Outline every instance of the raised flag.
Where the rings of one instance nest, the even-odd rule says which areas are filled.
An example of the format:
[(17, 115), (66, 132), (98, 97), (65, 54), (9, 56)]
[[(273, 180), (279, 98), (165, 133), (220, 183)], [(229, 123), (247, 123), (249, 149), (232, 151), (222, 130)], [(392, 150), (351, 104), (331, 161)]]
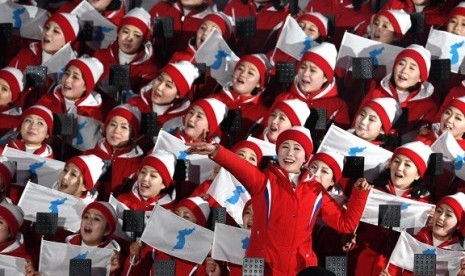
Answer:
[(449, 32), (438, 30), (431, 28), (425, 48), (430, 51), (432, 59), (450, 59), (451, 63), (451, 72), (455, 73), (459, 73), (462, 66), (465, 55), (465, 37), (457, 35)]
[(465, 180), (465, 168), (464, 164), (465, 158), (465, 152), (459, 145), (453, 136), (448, 132), (444, 132), (431, 146), (432, 151), (438, 153), (442, 153), (443, 155), (444, 168), (455, 174), (458, 177), (463, 180)]
[(355, 35), (349, 32), (345, 32), (340, 47), (337, 58), (336, 66), (348, 70), (352, 70), (352, 58), (357, 57), (369, 57), (373, 58), (373, 64), (384, 70), (380, 70), (385, 74), (391, 73), (394, 62), (394, 58), (403, 48), (401, 47), (383, 43)]
[(142, 241), (156, 249), (161, 251), (169, 255), (185, 260), (201, 264), (207, 256), (212, 247), (213, 239), (213, 232), (210, 230), (193, 223), (183, 218), (176, 215), (172, 212), (157, 205), (154, 209), (150, 218), (141, 237)]
[(102, 124), (101, 122), (90, 117), (82, 116), (78, 115), (76, 116), (77, 122), (77, 128), (76, 135), (69, 139), (72, 141), (66, 141), (69, 143), (75, 148), (83, 151), (93, 149), (101, 138), (103, 138), (101, 131)]
[(25, 272), (26, 260), (22, 258), (11, 256), (0, 254), (0, 275), (5, 276), (24, 276)]
[(33, 6), (17, 4), (12, 1), (6, 1), (1, 3), (0, 4), (0, 23), (12, 23), (13, 27), (13, 31), (22, 37), (27, 38), (38, 40), (42, 40), (42, 28), (44, 24), (48, 17), (48, 13), (47, 10), (43, 9)]
[(14, 184), (22, 186), (26, 185), (28, 181), (34, 179), (39, 184), (48, 187), (52, 187), (53, 183), (55, 183), (64, 167), (65, 163), (61, 161), (47, 158), (23, 151), (18, 150), (10, 147), (4, 147), (3, 155), (7, 157), (9, 161), (13, 161), (17, 163), (16, 180)]
[(44, 63), (41, 65), (47, 67), (47, 73), (48, 75), (52, 75), (55, 79), (55, 80), (59, 80), (60, 78), (64, 73), (64, 69), (68, 62), (73, 59), (76, 58), (76, 54), (69, 43), (68, 43), (60, 49), (54, 54)]
[(465, 252), (461, 251), (445, 250), (423, 243), (417, 240), (405, 231), (402, 231), (389, 260), (389, 265), (393, 264), (399, 267), (413, 272), (414, 268), (414, 254), (436, 254), (436, 275), (457, 275), (461, 268), (460, 265), (461, 259), (465, 257)]
[(392, 152), (384, 149), (358, 137), (332, 124), (323, 139), (317, 152), (326, 151), (334, 151), (345, 156), (361, 156), (365, 157), (364, 162), (364, 176), (368, 181), (372, 181), (377, 176), (384, 165), (392, 156)]
[(229, 172), (225, 169), (221, 168), (212, 183), (208, 191), (208, 192), (221, 206), (226, 208), (227, 213), (240, 225), (244, 224), (243, 223), (242, 218), (242, 212), (244, 207), (246, 203), (251, 197), (245, 187)]
[(244, 256), (250, 241), (250, 230), (235, 227), (220, 223), (216, 223), (215, 227), (213, 243), (212, 254), (212, 258), (216, 260), (222, 261), (226, 261), (235, 264), (242, 265)]
[(93, 40), (86, 43), (94, 49), (105, 48), (116, 40), (117, 36), (117, 26), (112, 23), (107, 19), (100, 14), (88, 1), (81, 1), (80, 4), (70, 13), (77, 15), (81, 22), (88, 21), (93, 22)]
[(410, 228), (421, 228), (425, 226), (430, 212), (435, 206), (433, 205), (393, 195), (374, 189), (372, 189), (369, 194), (361, 220), (361, 221), (378, 226), (379, 205), (400, 205), (401, 212), (400, 223), (400, 227), (393, 227), (393, 230), (400, 231)]
[[(293, 57), (294, 59), (299, 60), (302, 58), (303, 54), (313, 47), (319, 44), (311, 39), (311, 37), (307, 36), (295, 19), (291, 16), (287, 16), (286, 20), (276, 44), (276, 48)], [(274, 53), (273, 54), (272, 58), (273, 60)]]
[(114, 253), (112, 249), (93, 247), (75, 245), (42, 240), (39, 264), (39, 272), (43, 275), (69, 275), (70, 259), (91, 259), (92, 265), (91, 274), (94, 276), (107, 276), (110, 274), (111, 258)]
[(224, 40), (220, 33), (215, 29), (208, 35), (195, 54), (193, 58), (198, 63), (205, 63), (210, 69), (210, 73), (213, 78), (222, 86), (231, 81), (234, 68), (236, 64), (239, 60), (239, 58), (230, 48)]
[(54, 213), (58, 213), (58, 226), (62, 227), (72, 232), (76, 232), (80, 229), (81, 217), (82, 213), (86, 206), (86, 204), (80, 199), (74, 196), (55, 190), (30, 182), (29, 182), (23, 192), (18, 204), (23, 210), (25, 219), (35, 222), (36, 220), (37, 212)]
[(190, 163), (188, 177), (190, 182), (197, 184), (199, 184), (210, 178), (213, 170), (216, 165), (216, 163), (209, 159), (208, 156), (195, 154), (191, 155), (186, 153), (187, 148), (188, 148), (182, 140), (174, 136), (163, 130), (160, 130), (159, 134), (154, 147), (153, 151), (158, 150), (165, 150), (171, 152), (179, 159), (184, 160), (188, 160)]

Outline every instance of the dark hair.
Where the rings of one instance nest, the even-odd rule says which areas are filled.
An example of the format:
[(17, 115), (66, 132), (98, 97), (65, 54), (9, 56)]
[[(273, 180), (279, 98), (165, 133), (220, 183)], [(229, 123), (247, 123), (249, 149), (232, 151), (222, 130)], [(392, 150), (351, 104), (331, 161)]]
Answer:
[[(424, 181), (420, 178), (421, 179), (415, 180), (410, 184), (411, 194), (412, 198), (418, 199), (424, 197), (429, 196), (430, 194), (428, 190)], [(385, 187), (390, 179), (390, 169), (388, 168), (384, 170), (373, 180), (373, 185), (376, 187)]]
[[(420, 89), (421, 87), (421, 82), (417, 82), (417, 83), (407, 88), (407, 91), (410, 93), (414, 92)], [(394, 75), (392, 74), (390, 79), (390, 83), (394, 86), (395, 86)]]

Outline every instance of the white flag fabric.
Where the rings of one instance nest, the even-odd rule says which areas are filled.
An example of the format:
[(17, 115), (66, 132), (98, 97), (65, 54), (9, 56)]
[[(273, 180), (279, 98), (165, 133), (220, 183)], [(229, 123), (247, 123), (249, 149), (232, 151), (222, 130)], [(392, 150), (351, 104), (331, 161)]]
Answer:
[(457, 35), (444, 31), (438, 30), (431, 28), (425, 48), (431, 52), (432, 59), (450, 59), (451, 63), (451, 72), (455, 73), (459, 73), (460, 68), (463, 62), (465, 55), (465, 37)]
[(440, 249), (421, 242), (417, 240), (405, 231), (402, 231), (400, 236), (390, 258), (389, 263), (413, 272), (414, 262), (414, 254), (436, 254), (436, 275), (457, 275), (460, 270), (460, 262), (463, 257), (465, 257), (465, 252)]
[(372, 181), (379, 173), (381, 168), (392, 156), (392, 152), (384, 149), (360, 138), (338, 127), (333, 124), (328, 130), (319, 147), (318, 152), (325, 151), (334, 151), (346, 156), (361, 156), (365, 157), (364, 162), (364, 176), (368, 181)]
[(55, 78), (60, 79), (61, 74), (64, 74), (64, 69), (68, 62), (71, 60), (76, 58), (76, 54), (69, 43), (68, 43), (60, 49), (53, 55), (44, 63), (41, 65), (47, 67), (47, 73), (48, 75), (52, 74), (56, 74), (59, 75)]
[(207, 256), (212, 247), (213, 239), (213, 232), (176, 215), (172, 212), (160, 206), (156, 205), (141, 237), (142, 241), (156, 249), (161, 251), (169, 255), (185, 260), (201, 264)]
[(372, 189), (369, 194), (361, 220), (361, 221), (378, 226), (379, 205), (400, 205), (401, 212), (400, 227), (393, 227), (393, 230), (400, 231), (409, 228), (421, 228), (425, 226), (427, 221), (428, 215), (431, 209), (435, 207), (435, 205), (425, 203), (393, 195), (374, 189)]
[(48, 17), (48, 11), (34, 6), (22, 5), (15, 3), (12, 1), (7, 1), (0, 4), (0, 23), (12, 23), (14, 32), (19, 34), (19, 36), (32, 39), (41, 40), (42, 36), (42, 29), (44, 24)]
[(105, 48), (116, 40), (117, 36), (117, 26), (112, 23), (104, 17), (87, 1), (83, 1), (70, 13), (77, 15), (81, 21), (92, 21), (93, 23), (94, 31), (93, 40), (86, 43), (94, 49)]
[(39, 264), (39, 271), (43, 275), (69, 275), (70, 259), (92, 259), (92, 276), (107, 276), (110, 274), (111, 258), (113, 254), (113, 250), (111, 249), (94, 247), (88, 247), (55, 242), (44, 240), (42, 240)]
[(251, 197), (245, 187), (229, 172), (225, 169), (221, 168), (212, 183), (208, 191), (208, 195), (209, 194), (223, 207), (225, 207), (228, 213), (239, 225), (243, 225), (242, 216), (243, 209), (246, 203)]
[(101, 122), (90, 117), (82, 116), (78, 115), (76, 116), (77, 122), (77, 132), (74, 138), (72, 138), (71, 145), (76, 148), (82, 151), (93, 149), (101, 138), (103, 138), (101, 131), (102, 122)]
[(215, 29), (208, 35), (208, 36), (198, 49), (194, 56), (195, 61), (198, 63), (205, 63), (210, 69), (211, 76), (222, 86), (231, 81), (234, 67), (239, 60), (239, 58), (230, 48), (224, 40), (220, 33)]
[(26, 261), (24, 258), (22, 258), (0, 254), (0, 275), (5, 276), (24, 276)]
[(250, 136), (246, 139), (249, 141), (255, 142), (259, 146), (262, 151), (263, 156), (273, 156), (275, 160), (276, 159), (277, 159), (276, 149), (276, 145), (266, 141)]
[(250, 230), (235, 227), (220, 223), (216, 223), (215, 227), (213, 243), (212, 254), (212, 258), (216, 260), (225, 261), (236, 264), (242, 265), (245, 254), (249, 244), (250, 238)]
[(296, 60), (300, 60), (305, 52), (314, 47), (318, 45), (318, 43), (314, 41), (308, 36), (305, 33), (294, 18), (291, 16), (287, 16), (286, 20), (283, 27), (280, 35), (276, 44), (276, 48), (291, 56)]
[(82, 213), (86, 206), (86, 204), (80, 199), (68, 194), (58, 191), (30, 182), (29, 182), (23, 192), (18, 204), (23, 210), (25, 219), (35, 222), (36, 218), (37, 212), (58, 213), (58, 226), (62, 227), (72, 232), (76, 232), (80, 229), (81, 217)]
[(464, 164), (465, 158), (465, 151), (461, 148), (457, 142), (449, 132), (444, 132), (431, 146), (432, 151), (438, 153), (443, 153), (443, 164), (444, 168), (445, 168), (453, 173), (458, 177), (463, 180), (465, 180), (465, 168)]
[(404, 48), (379, 42), (346, 32), (345, 31), (337, 57), (336, 66), (348, 70), (352, 70), (352, 57), (372, 57), (374, 65), (385, 67), (385, 74), (391, 73), (394, 61), (394, 57), (396, 57), (399, 52)]
[(57, 181), (58, 177), (65, 165), (65, 163), (61, 161), (47, 158), (23, 151), (18, 150), (10, 147), (5, 147), (3, 154), (5, 156), (11, 161), (15, 161), (17, 164), (16, 181), (15, 185), (25, 186), (29, 179), (33, 179), (37, 178), (37, 183), (47, 187), (51, 187)]
[(178, 159), (187, 160), (190, 162), (189, 171), (188, 175), (189, 181), (194, 183), (199, 184), (210, 178), (214, 167), (216, 166), (216, 163), (209, 159), (208, 156), (195, 154), (191, 155), (186, 153), (186, 149), (188, 148), (182, 140), (174, 136), (163, 130), (160, 130), (159, 135), (155, 144), (153, 151), (158, 150), (165, 150), (170, 152), (174, 154)]
[[(123, 218), (124, 210), (130, 210), (127, 206), (119, 201), (112, 195), (110, 195), (109, 202), (115, 209), (118, 217), (117, 225), (116, 226), (115, 235), (126, 240), (130, 241), (131, 239), (131, 233), (129, 232), (125, 232), (122, 230), (123, 222)], [(147, 224), (150, 217), (152, 213), (152, 211), (146, 211), (145, 214), (145, 224)]]

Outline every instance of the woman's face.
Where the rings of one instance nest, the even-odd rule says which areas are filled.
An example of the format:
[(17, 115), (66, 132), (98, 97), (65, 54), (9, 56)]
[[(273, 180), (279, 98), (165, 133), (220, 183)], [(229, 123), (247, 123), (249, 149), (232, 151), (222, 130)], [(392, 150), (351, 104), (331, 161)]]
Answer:
[(196, 224), (197, 222), (197, 220), (195, 216), (191, 210), (184, 206), (180, 206), (175, 210), (175, 214), (191, 222)]
[(2, 217), (0, 217), (0, 245), (1, 245), (6, 242), (10, 239), (10, 233), (8, 224), (6, 220)]
[(131, 139), (131, 128), (130, 124), (126, 118), (119, 116), (115, 116), (110, 119), (108, 124), (105, 129), (105, 137), (107, 142), (113, 149), (117, 149), (122, 148), (126, 146), (130, 143)]
[(81, 70), (75, 66), (71, 64), (66, 70), (62, 78), (62, 83), (61, 81), (62, 86), (61, 90), (62, 94), (66, 99), (75, 101), (82, 97), (86, 90), (86, 86)]
[(441, 117), (440, 124), (442, 134), (447, 131), (456, 139), (461, 139), (465, 132), (465, 117), (463, 113), (457, 107), (449, 106), (444, 112)]
[(302, 29), (306, 35), (314, 40), (318, 39), (320, 37), (320, 33), (318, 28), (313, 22), (306, 20), (301, 20), (299, 23), (299, 25)]
[(159, 195), (161, 191), (166, 187), (161, 176), (158, 171), (154, 168), (150, 166), (143, 166), (138, 175), (138, 189), (140, 196), (146, 200), (154, 197)]
[(305, 162), (305, 153), (304, 149), (301, 144), (293, 140), (286, 140), (282, 142), (278, 149), (278, 160), (279, 166), (289, 173), (299, 173), (302, 166)]
[(391, 22), (388, 18), (383, 15), (380, 15), (376, 16), (371, 25), (370, 36), (371, 39), (377, 41), (388, 44), (390, 44), (394, 42), (396, 37), (395, 35), (394, 28), (391, 23)]
[(298, 80), (298, 86), (300, 90), (304, 93), (310, 93), (318, 91), (322, 88), (324, 83), (328, 81), (322, 70), (314, 63), (310, 61), (303, 61), (300, 66), (297, 72)]
[(252, 149), (248, 148), (241, 148), (235, 152), (238, 156), (247, 161), (255, 166), (257, 166), (258, 162), (257, 156), (255, 152)]
[(368, 107), (364, 107), (355, 120), (354, 131), (355, 129), (355, 135), (365, 140), (370, 142), (375, 140), (380, 134), (384, 134), (384, 132), (381, 121), (378, 115), (372, 108)]
[(392, 183), (396, 188), (404, 190), (408, 189), (414, 180), (418, 180), (420, 177), (418, 170), (414, 162), (406, 156), (401, 154), (395, 155), (391, 162), (390, 167), (390, 178)]
[(170, 76), (167, 73), (163, 72), (153, 81), (153, 85), (151, 99), (152, 103), (159, 105), (166, 105), (172, 103), (178, 96), (178, 91), (174, 82)]
[(393, 75), (394, 73), (394, 81), (396, 88), (402, 91), (407, 91), (408, 88), (417, 84), (420, 80), (420, 70), (417, 62), (413, 59), (409, 57), (404, 57), (395, 65)]
[(221, 29), (217, 24), (212, 21), (209, 21), (209, 20), (202, 23), (197, 31), (196, 36), (196, 48), (198, 49), (203, 42), (208, 36), (211, 32), (212, 30), (216, 28), (220, 35), (222, 35), (222, 33)]
[(200, 6), (206, 2), (206, 0), (180, 0), (182, 7), (189, 9), (194, 9)]
[(461, 36), (465, 36), (465, 16), (460, 15), (456, 15), (452, 17), (451, 17), (448, 22), (447, 25), (447, 32), (448, 32)]
[(4, 79), (0, 78), (0, 107), (2, 107), (8, 105), (12, 100), (12, 92), (10, 86)]
[(46, 25), (45, 23), (44, 29), (42, 33), (42, 40), (41, 42), (42, 48), (46, 53), (50, 54), (54, 54), (66, 44), (65, 37), (61, 28), (58, 24), (53, 21), (49, 21)]
[(101, 12), (105, 11), (112, 1), (113, 0), (88, 0), (88, 1), (97, 11)]
[(129, 55), (134, 54), (139, 50), (142, 45), (144, 41), (144, 35), (142, 31), (138, 28), (132, 25), (125, 25), (119, 30), (118, 35), (118, 46), (120, 50)]
[(252, 204), (250, 204), (246, 209), (244, 212), (243, 217), (243, 228), (246, 229), (250, 230), (252, 228), (253, 220), (253, 211)]
[(199, 105), (194, 105), (189, 110), (185, 118), (184, 133), (190, 137), (195, 140), (201, 139), (203, 135), (207, 135), (209, 131), (208, 119), (203, 109)]
[(21, 132), (21, 137), (24, 143), (28, 146), (33, 147), (37, 147), (41, 146), (44, 140), (48, 138), (48, 127), (45, 121), (42, 117), (32, 114), (25, 117), (21, 125), (20, 134)]
[(292, 125), (290, 120), (289, 119), (286, 114), (279, 109), (274, 109), (268, 119), (267, 130), (268, 130), (266, 135), (268, 139), (271, 143), (275, 143), (279, 134), (285, 130), (289, 129)]
[(260, 88), (260, 75), (258, 70), (256, 66), (249, 62), (245, 61), (239, 64), (233, 73), (233, 84), (232, 86), (235, 92), (241, 95), (251, 95), (255, 88)]
[(58, 180), (59, 181), (58, 186), (58, 190), (62, 192), (71, 195), (81, 199), (81, 195), (87, 191), (83, 178), (82, 174), (80, 170), (77, 166), (72, 163), (68, 163), (60, 174)]
[(433, 236), (437, 239), (444, 241), (449, 240), (454, 234), (458, 227), (458, 221), (457, 217), (452, 209), (446, 204), (441, 204), (436, 207), (433, 217), (433, 222), (432, 226)]
[(102, 212), (96, 209), (90, 208), (84, 215), (81, 220), (80, 235), (81, 233), (82, 240), (86, 245), (91, 246), (97, 246), (104, 240), (105, 236), (109, 235), (108, 223), (105, 217)]
[(326, 190), (330, 187), (334, 185), (334, 175), (332, 170), (326, 163), (319, 160), (315, 160), (310, 163), (309, 168), (309, 169), (313, 174), (314, 175), (316, 180), (321, 183)]

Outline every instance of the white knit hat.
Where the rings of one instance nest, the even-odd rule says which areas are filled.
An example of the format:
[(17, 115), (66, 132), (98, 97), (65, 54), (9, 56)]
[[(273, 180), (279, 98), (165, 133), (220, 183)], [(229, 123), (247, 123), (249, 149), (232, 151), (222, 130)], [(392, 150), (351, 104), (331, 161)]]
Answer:
[(100, 177), (104, 171), (104, 163), (101, 158), (97, 156), (92, 154), (93, 155), (85, 155), (75, 156), (67, 160), (66, 164), (71, 163), (78, 167), (81, 172), (87, 189), (89, 191), (93, 189)]
[(136, 7), (132, 9), (124, 16), (119, 25), (118, 31), (125, 25), (132, 25), (140, 29), (142, 32), (144, 36), (145, 40), (146, 40), (150, 39), (151, 31), (150, 33), (151, 19), (150, 15), (144, 8)]
[(88, 210), (93, 209), (99, 210), (102, 213), (106, 220), (108, 225), (109, 231), (109, 236), (113, 235), (114, 232), (116, 228), (117, 214), (114, 208), (110, 203), (103, 201), (94, 201), (87, 205), (85, 209), (84, 209), (82, 213), (82, 217), (85, 217), (84, 216)]
[(316, 64), (324, 73), (329, 82), (333, 82), (334, 73), (334, 69), (336, 64), (337, 50), (335, 45), (327, 42), (324, 42), (319, 45), (313, 47), (305, 53), (301, 59), (300, 64), (304, 61), (310, 61)]
[(323, 151), (315, 154), (310, 161), (310, 163), (314, 161), (321, 161), (327, 164), (331, 169), (333, 171), (334, 181), (336, 183), (341, 179), (344, 163), (344, 157), (342, 154), (332, 151)]
[(77, 38), (79, 31), (79, 24), (78, 17), (74, 14), (57, 12), (57, 13), (52, 14), (46, 21), (44, 25), (44, 26), (49, 23), (48, 22), (52, 21), (59, 25), (63, 33), (65, 38), (65, 42), (72, 42)]
[(408, 143), (396, 148), (391, 159), (392, 161), (396, 155), (400, 155), (398, 154), (404, 155), (410, 159), (416, 166), (419, 173), (420, 177), (423, 177), (427, 169), (429, 158), (432, 153), (433, 153), (430, 147), (419, 141), (412, 142)]
[(177, 89), (180, 98), (184, 98), (189, 91), (195, 79), (199, 77), (199, 72), (198, 68), (194, 66), (191, 62), (187, 61), (179, 61), (179, 62), (167, 64), (161, 71), (169, 75), (172, 79)]
[(23, 74), (19, 69), (12, 67), (6, 67), (0, 70), (0, 79), (2, 79), (7, 82), (10, 87), (11, 93), (12, 93), (12, 97), (11, 101), (14, 102), (17, 100), (21, 92), (23, 91), (24, 87), (24, 78)]
[(275, 104), (273, 109), (279, 109), (286, 114), (290, 121), (292, 126), (303, 126), (310, 114), (310, 110), (305, 102), (298, 99), (289, 99), (287, 100), (281, 101)]
[(47, 125), (48, 129), (48, 134), (52, 136), (54, 125), (54, 119), (52, 111), (48, 108), (42, 105), (33, 105), (26, 109), (23, 113), (21, 117), (21, 124), (22, 124), (25, 118), (30, 115), (35, 115), (40, 117), (44, 120)]
[(7, 157), (5, 156), (0, 156), (0, 175), (3, 179), (4, 184), (3, 191), (4, 192), (8, 189), (14, 176), (16, 172), (16, 166), (14, 162), (13, 161), (9, 161)]
[(449, 19), (454, 16), (458, 15), (465, 16), (465, 2), (460, 2), (457, 6), (453, 8), (449, 14)]
[(461, 192), (458, 192), (458, 193), (451, 195), (446, 196), (440, 199), (437, 205), (438, 206), (441, 204), (446, 204), (453, 209), (454, 212), (457, 218), (460, 232), (461, 232), (463, 236), (465, 233), (465, 194)]
[(380, 118), (383, 127), (385, 132), (388, 133), (390, 130), (393, 124), (397, 121), (400, 116), (402, 112), (401, 106), (399, 104), (396, 100), (390, 97), (384, 97), (380, 98), (376, 98), (367, 102), (364, 107), (369, 107), (375, 111)]
[(203, 110), (207, 118), (208, 122), (209, 129), (209, 133), (212, 134), (215, 132), (222, 121), (225, 117), (227, 112), (227, 106), (222, 102), (216, 99), (211, 98), (202, 99), (198, 100), (190, 106), (200, 106)]
[(453, 98), (451, 101), (449, 106), (452, 106), (458, 108), (464, 115), (465, 113), (465, 96), (463, 96), (461, 97)]
[(195, 216), (197, 220), (197, 224), (202, 226), (206, 226), (207, 224), (210, 212), (210, 207), (207, 201), (206, 201), (200, 197), (189, 197), (182, 200), (177, 204), (176, 208), (183, 206), (187, 208), (192, 211)]
[(260, 86), (260, 88), (264, 88), (268, 84), (270, 72), (272, 68), (272, 66), (268, 58), (265, 54), (249, 54), (241, 57), (239, 61), (236, 64), (234, 70), (236, 70), (240, 65), (241, 64), (245, 62), (248, 62), (252, 64), (257, 68), (260, 78), (259, 82)]
[(399, 10), (383, 10), (379, 12), (378, 12), (377, 16), (382, 15), (388, 18), (392, 25), (394, 29), (394, 31), (398, 39), (401, 39), (410, 28), (412, 24), (411, 22), (410, 15), (403, 10), (401, 9)]
[(170, 152), (163, 150), (156, 150), (149, 155), (148, 155), (142, 160), (141, 164), (141, 168), (144, 166), (149, 166), (157, 170), (163, 179), (163, 183), (167, 189), (173, 182), (173, 177), (175, 169), (176, 163), (176, 158), (174, 154)]
[(21, 208), (18, 206), (3, 201), (0, 205), (0, 217), (2, 217), (8, 224), (8, 226), (10, 230), (10, 234), (12, 238), (15, 238), (24, 220), (24, 214)]
[(113, 117), (118, 116), (125, 118), (129, 123), (134, 133), (134, 137), (138, 137), (141, 125), (141, 114), (140, 110), (136, 107), (128, 104), (124, 104), (117, 106), (110, 111), (106, 117), (105, 126), (105, 128)]
[(294, 126), (282, 132), (281, 132), (277, 138), (276, 145), (276, 152), (278, 152), (280, 146), (284, 141), (289, 140), (293, 140), (299, 143), (303, 148), (305, 152), (305, 160), (308, 161), (313, 151), (313, 142), (311, 137), (310, 130), (302, 126)]
[(81, 58), (74, 59), (69, 62), (66, 67), (67, 68), (72, 65), (76, 66), (80, 70), (86, 86), (86, 95), (88, 95), (93, 89), (103, 73), (104, 69), (103, 65), (98, 59), (93, 57), (85, 58), (81, 57)]
[(308, 12), (310, 13), (305, 13), (301, 15), (297, 18), (297, 22), (299, 23), (304, 20), (309, 21), (316, 25), (319, 31), (321, 37), (326, 37), (328, 33), (328, 18), (322, 14), (318, 12)]
[(233, 32), (233, 27), (234, 23), (232, 18), (224, 13), (220, 11), (217, 12), (214, 12), (210, 13), (203, 18), (202, 22), (210, 21), (215, 23), (220, 29), (222, 33), (223, 39), (228, 40), (231, 36)]
[(411, 58), (417, 62), (420, 72), (421, 83), (422, 82), (426, 81), (428, 77), (431, 64), (431, 53), (427, 49), (420, 45), (416, 44), (412, 44), (401, 51), (397, 56), (394, 63), (394, 68), (402, 58), (408, 57)]

